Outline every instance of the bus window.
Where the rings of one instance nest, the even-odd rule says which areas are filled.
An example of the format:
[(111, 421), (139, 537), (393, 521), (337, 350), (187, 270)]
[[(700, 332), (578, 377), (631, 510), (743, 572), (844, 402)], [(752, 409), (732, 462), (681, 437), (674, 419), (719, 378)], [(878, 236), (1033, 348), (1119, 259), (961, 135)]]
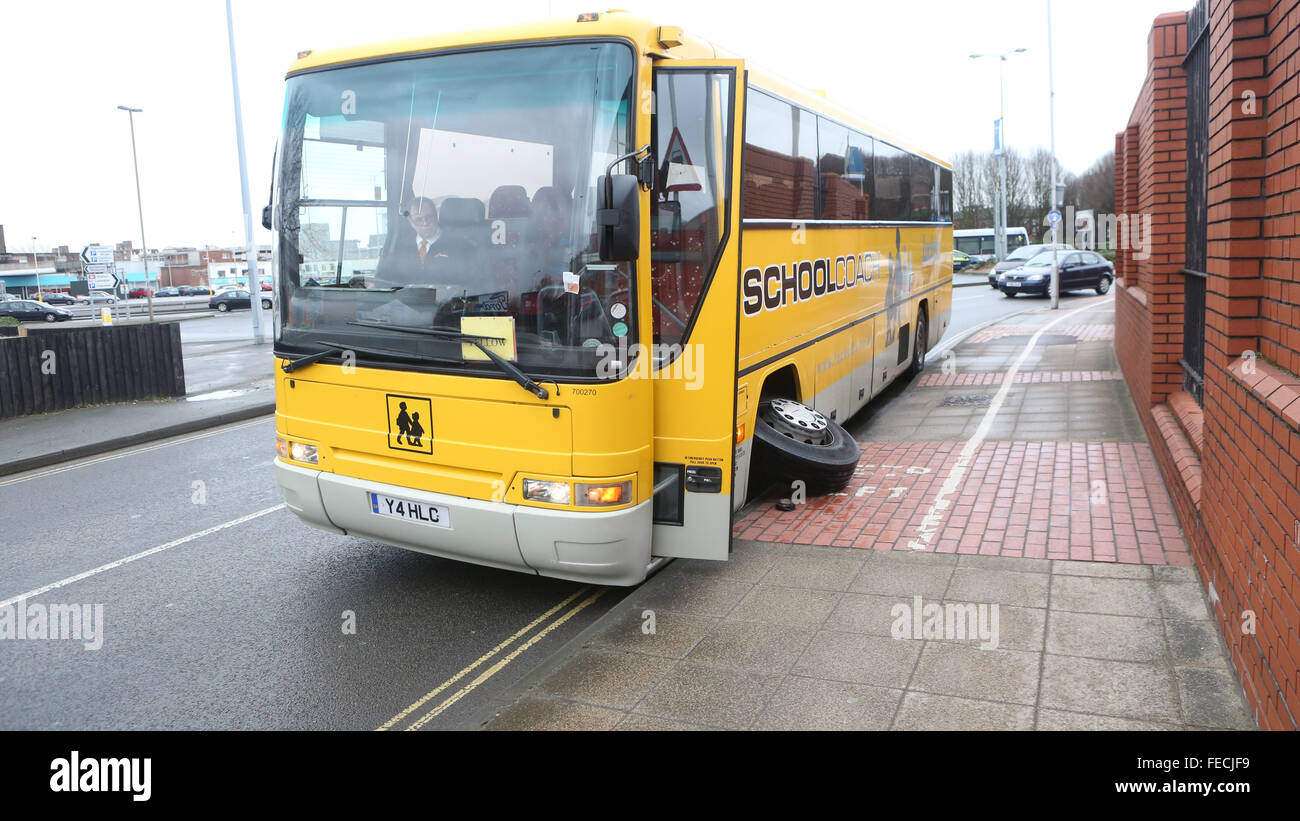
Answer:
[(731, 110), (729, 77), (711, 72), (669, 69), (655, 72), (655, 98), (658, 102), (654, 140), (658, 182), (651, 198), (651, 250), (654, 342), (670, 346), (684, 341), (720, 251), (729, 194), (720, 188), (727, 178), (725, 146), (729, 145), (728, 114)]
[(912, 156), (910, 160), (910, 219), (921, 221), (935, 221), (934, 204), (932, 200), (934, 188), (934, 173), (932, 163), (922, 157)]
[[(791, 105), (756, 91), (750, 91), (747, 97), (744, 169), (744, 219), (813, 219), (815, 211), (816, 126), (813, 115), (794, 109)], [(794, 144), (798, 137), (798, 152)]]
[(849, 144), (849, 129), (819, 117), (818, 121), (819, 143), (821, 153), (818, 170), (820, 182), (819, 205), (819, 220), (865, 220), (867, 216), (867, 199), (862, 190), (862, 154), (853, 154)]
[(875, 146), (874, 169), (874, 194), (871, 205), (870, 219), (886, 221), (908, 220), (909, 157), (906, 153), (883, 142), (877, 141)]
[(951, 221), (953, 217), (953, 193), (952, 170), (938, 166), (939, 183), (938, 192), (938, 205), (939, 209), (938, 220), (943, 221)]

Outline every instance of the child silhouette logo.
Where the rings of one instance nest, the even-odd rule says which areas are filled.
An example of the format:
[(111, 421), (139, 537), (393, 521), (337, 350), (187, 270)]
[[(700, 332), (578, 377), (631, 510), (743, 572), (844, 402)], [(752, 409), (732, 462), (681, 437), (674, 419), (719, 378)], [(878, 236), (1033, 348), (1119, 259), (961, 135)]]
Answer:
[(389, 449), (431, 454), (433, 433), (431, 424), (432, 412), (431, 401), (425, 398), (394, 395), (386, 396), (388, 444)]
[(395, 423), (398, 429), (397, 441), (400, 445), (404, 436), (408, 437), (409, 444), (409, 432), (411, 424), (411, 419), (407, 412), (407, 406), (406, 402), (399, 402), (400, 412), (396, 418)]

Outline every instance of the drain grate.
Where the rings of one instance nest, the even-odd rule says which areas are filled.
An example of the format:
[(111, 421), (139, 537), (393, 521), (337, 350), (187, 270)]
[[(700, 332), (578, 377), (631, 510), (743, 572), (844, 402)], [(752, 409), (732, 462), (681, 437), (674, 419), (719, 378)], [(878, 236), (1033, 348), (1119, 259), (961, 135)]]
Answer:
[(939, 407), (990, 407), (993, 394), (977, 394), (975, 395), (955, 395), (946, 397), (941, 403)]

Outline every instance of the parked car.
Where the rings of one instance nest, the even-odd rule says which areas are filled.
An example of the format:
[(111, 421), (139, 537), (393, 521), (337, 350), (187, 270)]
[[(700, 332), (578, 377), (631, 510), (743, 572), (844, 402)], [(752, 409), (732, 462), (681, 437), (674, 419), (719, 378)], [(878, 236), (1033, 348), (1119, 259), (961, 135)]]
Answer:
[(160, 289), (154, 293), (154, 298), (175, 297), (182, 296), (181, 289), (176, 287), (168, 287)]
[(115, 295), (101, 291), (91, 291), (88, 296), (76, 297), (76, 303), (82, 305), (89, 305), (99, 303), (113, 304), (119, 301)]
[(968, 254), (959, 250), (953, 250), (953, 268), (954, 272), (960, 271), (975, 264), (973, 258)]
[(1058, 252), (1075, 250), (1068, 244), (1035, 244), (1019, 248), (1008, 254), (1007, 258), (996, 264), (989, 274), (989, 283), (992, 288), (997, 289), (1000, 275), (1019, 268), (1043, 251), (1051, 251), (1054, 247)]
[(137, 299), (146, 298), (149, 293), (149, 289), (142, 287), (131, 290), (128, 294), (128, 299)]
[[(1061, 254), (1058, 250), (1057, 257), (1060, 280), (1060, 292), (1064, 293), (1072, 290), (1093, 289), (1099, 294), (1107, 294), (1114, 280), (1114, 265), (1095, 253), (1087, 251), (1074, 251)], [(997, 286), (1009, 298), (1025, 292), (1046, 295), (1050, 292), (1053, 258), (1051, 250), (1036, 256), (1021, 267), (1003, 274)]]
[(76, 304), (76, 299), (69, 294), (58, 292), (44, 292), (38, 295), (38, 300), (47, 304), (54, 305), (71, 305)]
[[(247, 309), (251, 307), (251, 292), (247, 290), (237, 290), (224, 291), (212, 297), (209, 301), (208, 307), (223, 312), (240, 308)], [(261, 296), (261, 304), (263, 308), (272, 308), (272, 298), (267, 296)]]
[(5, 300), (0, 303), (0, 316), (9, 316), (21, 321), (44, 321), (49, 322), (66, 321), (72, 318), (71, 312), (65, 309), (30, 300)]
[(178, 289), (183, 296), (211, 296), (215, 293), (209, 287), (203, 286), (182, 286)]

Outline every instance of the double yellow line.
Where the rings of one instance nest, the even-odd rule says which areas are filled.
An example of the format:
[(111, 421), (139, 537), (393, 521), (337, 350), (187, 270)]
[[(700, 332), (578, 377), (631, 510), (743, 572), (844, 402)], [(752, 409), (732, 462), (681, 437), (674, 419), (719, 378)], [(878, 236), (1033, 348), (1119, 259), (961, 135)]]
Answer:
[[(410, 731), (418, 729), (445, 711), (469, 693), (498, 673), (519, 656), (547, 635), (600, 598), (607, 590), (603, 588), (594, 592), (535, 634), (525, 642), (481, 672), (476, 677), (402, 729)], [(591, 586), (584, 586), (553, 607), (435, 688), (379, 727), (376, 731), (386, 731), (391, 729), (439, 695), (489, 661), (585, 594), (593, 590)]]

